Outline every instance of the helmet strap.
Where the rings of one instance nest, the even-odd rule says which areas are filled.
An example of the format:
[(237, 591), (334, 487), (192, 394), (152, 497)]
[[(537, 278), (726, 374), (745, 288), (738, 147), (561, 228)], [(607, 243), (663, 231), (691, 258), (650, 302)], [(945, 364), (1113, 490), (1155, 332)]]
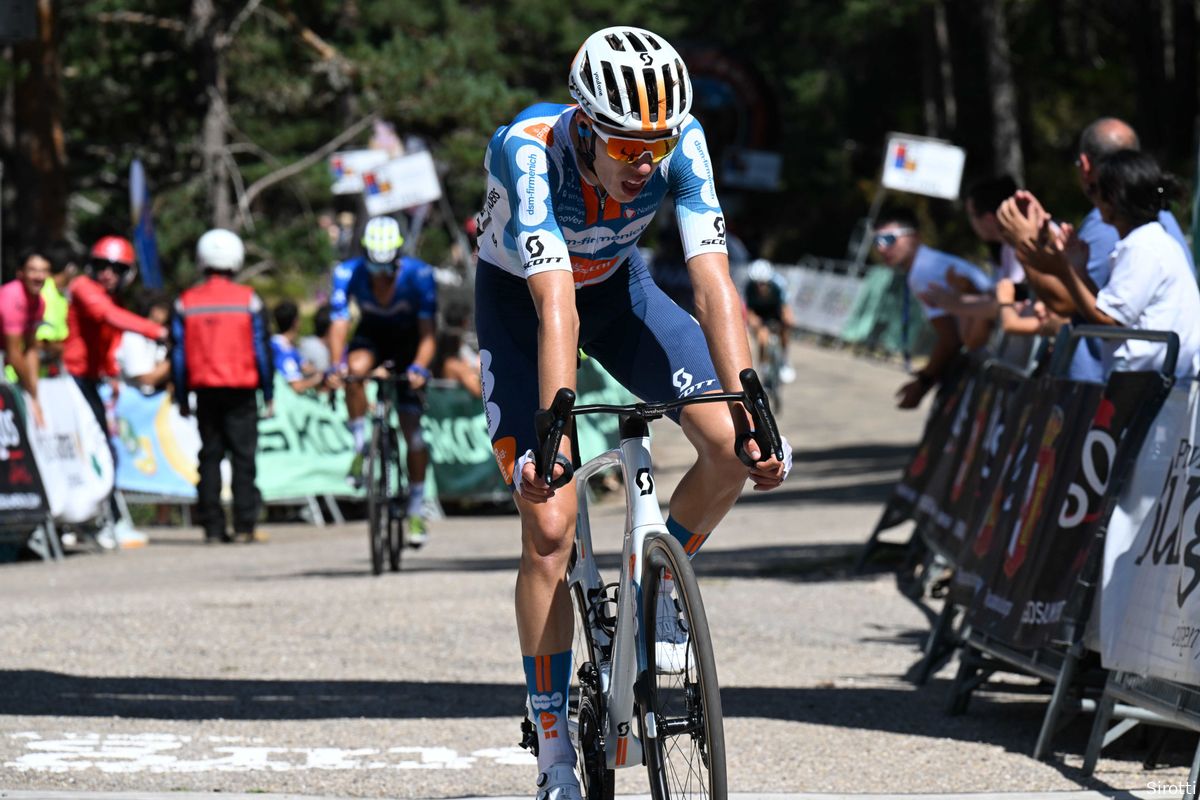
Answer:
[(596, 140), (597, 138), (589, 127), (581, 123), (577, 123), (577, 132), (581, 145), (577, 153), (580, 160), (586, 168), (594, 174), (596, 174), (595, 168), (596, 152)]

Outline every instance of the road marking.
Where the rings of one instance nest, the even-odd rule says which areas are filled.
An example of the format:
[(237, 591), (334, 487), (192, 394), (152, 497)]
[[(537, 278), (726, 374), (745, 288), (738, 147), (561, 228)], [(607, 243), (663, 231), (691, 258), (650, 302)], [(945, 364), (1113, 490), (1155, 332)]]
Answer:
[(196, 737), (156, 733), (126, 734), (64, 733), (52, 739), (33, 732), (10, 733), (8, 738), (23, 747), (26, 753), (3, 763), (5, 768), (26, 772), (64, 773), (94, 769), (106, 773), (174, 773), (329, 770), (463, 770), (501, 765), (523, 766), (536, 765), (535, 757), (518, 747), (486, 748), (462, 755), (452, 748), (405, 746), (386, 748), (274, 747), (257, 738), (220, 736)]

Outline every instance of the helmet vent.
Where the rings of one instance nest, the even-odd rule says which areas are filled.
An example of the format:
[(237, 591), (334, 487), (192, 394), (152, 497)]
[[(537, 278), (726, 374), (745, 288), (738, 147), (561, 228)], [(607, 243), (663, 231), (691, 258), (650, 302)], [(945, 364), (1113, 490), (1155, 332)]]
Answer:
[(654, 122), (660, 122), (659, 105), (660, 100), (656, 75), (653, 69), (647, 68), (643, 70), (643, 77), (647, 92), (647, 103), (649, 107), (650, 119)]
[(673, 116), (676, 107), (674, 102), (677, 83), (671, 71), (670, 64), (662, 66), (662, 82), (666, 98), (666, 116), (669, 118)]
[(630, 103), (630, 113), (637, 118), (641, 119), (640, 112), (640, 108), (636, 108), (637, 100), (639, 94), (637, 84), (636, 76), (633, 68), (626, 66), (622, 66), (621, 71), (627, 93)]
[(605, 40), (613, 50), (620, 52), (625, 52), (625, 46), (624, 42), (616, 33), (605, 35)]
[(646, 41), (650, 44), (653, 49), (658, 50), (662, 50), (662, 45), (658, 39), (648, 34), (643, 34)]
[(588, 89), (593, 98), (597, 93), (597, 88), (595, 84), (595, 80), (591, 70), (590, 57), (585, 55), (584, 61), (582, 67), (581, 73), (586, 80)]
[(687, 95), (688, 80), (686, 78), (686, 72), (681, 61), (677, 59), (675, 62), (676, 68), (676, 73), (681, 79), (679, 83), (679, 108), (684, 109), (689, 105), (689, 99)]
[(603, 81), (606, 88), (608, 100), (610, 105), (613, 110), (620, 114), (626, 113), (614, 71), (611, 62), (605, 61), (602, 64)]
[(637, 34), (633, 32), (627, 32), (626, 37), (629, 41), (634, 51), (641, 53), (642, 52), (646, 52), (647, 48), (640, 40)]

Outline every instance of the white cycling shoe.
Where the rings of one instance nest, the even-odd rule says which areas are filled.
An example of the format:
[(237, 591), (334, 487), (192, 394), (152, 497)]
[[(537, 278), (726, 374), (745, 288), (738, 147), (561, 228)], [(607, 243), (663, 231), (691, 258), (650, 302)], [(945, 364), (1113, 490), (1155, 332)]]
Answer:
[(664, 592), (657, 597), (655, 658), (657, 674), (679, 674), (685, 671), (688, 661), (688, 644), (689, 636), (687, 627), (673, 598)]
[(580, 784), (573, 765), (568, 763), (551, 765), (545, 772), (539, 773), (537, 780), (538, 790), (536, 794), (536, 800), (582, 800), (582, 794)]
[(794, 368), (787, 364), (780, 367), (780, 379), (785, 384), (790, 384), (796, 380), (796, 372)]

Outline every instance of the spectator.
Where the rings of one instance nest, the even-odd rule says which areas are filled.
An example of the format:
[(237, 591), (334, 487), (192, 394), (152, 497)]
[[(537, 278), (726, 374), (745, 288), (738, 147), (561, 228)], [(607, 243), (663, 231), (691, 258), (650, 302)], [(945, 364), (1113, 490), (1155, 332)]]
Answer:
[(992, 252), (994, 268), (993, 275), (996, 280), (1006, 279), (1018, 284), (1025, 280), (1024, 271), (1013, 247), (1004, 240), (996, 214), (1001, 204), (1015, 193), (1018, 188), (1014, 179), (1007, 174), (975, 181), (968, 189), (965, 200), (965, 209), (972, 228), (979, 238), (988, 245)]
[(316, 371), (310, 363), (303, 358), (296, 348), (296, 343), (299, 333), (299, 313), (296, 304), (290, 301), (281, 301), (272, 312), (278, 332), (271, 337), (271, 345), (274, 368), (288, 383), (295, 392), (301, 393), (319, 386), (324, 382), (324, 373)]
[[(1120, 119), (1105, 117), (1094, 121), (1082, 131), (1075, 163), (1080, 189), (1093, 204), (1093, 208), (1080, 223), (1069, 250), (1051, 246), (1051, 240), (1059, 238), (1052, 229), (1050, 217), (1031, 193), (1021, 192), (1003, 204), (997, 215), (1004, 236), (1015, 247), (1033, 290), (1052, 312), (1078, 323), (1083, 319), (1069, 291), (1056, 276), (1069, 264), (1086, 273), (1096, 289), (1102, 289), (1107, 283), (1111, 269), (1110, 256), (1120, 238), (1115, 228), (1104, 221), (1098, 207), (1097, 190), (1098, 165), (1103, 158), (1124, 149), (1138, 150), (1140, 142), (1133, 128)], [(1077, 348), (1068, 375), (1077, 380), (1103, 381), (1103, 349), (1098, 342), (1088, 340)], [(1191, 254), (1178, 223), (1168, 210), (1164, 209), (1158, 213), (1158, 220), (1166, 232), (1183, 247), (1187, 261), (1191, 265)]]
[[(874, 243), (882, 259), (888, 266), (906, 273), (906, 291), (920, 298), (934, 285), (946, 286), (961, 281), (979, 292), (991, 290), (991, 280), (975, 266), (966, 261), (922, 244), (915, 216), (907, 210), (899, 209), (880, 216), (875, 232)], [(925, 394), (945, 376), (964, 343), (954, 318), (922, 299), (923, 312), (935, 331), (936, 339), (927, 364), (897, 392), (898, 407), (904, 409), (916, 408)], [(968, 346), (978, 346), (981, 341), (967, 341)], [(907, 342), (908, 333), (905, 329), (904, 336)], [(904, 308), (909, 305), (905, 297)]]
[[(1103, 222), (1116, 230), (1119, 236), (1104, 285), (1098, 288), (1090, 277), (1073, 268), (1066, 258), (1047, 259), (1043, 262), (1053, 270), (1051, 274), (1065, 286), (1080, 317), (1085, 323), (1123, 327), (1135, 330), (1161, 330), (1177, 332), (1181, 341), (1176, 377), (1190, 379), (1200, 374), (1200, 292), (1183, 248), (1162, 224), (1160, 215), (1165, 203), (1178, 195), (1181, 188), (1174, 176), (1162, 172), (1153, 157), (1133, 150), (1123, 150), (1103, 158), (1095, 168), (1096, 181), (1094, 194)], [(1120, 344), (1104, 343), (1103, 362), (1104, 369), (1148, 370), (1161, 368), (1164, 348), (1156, 343), (1132, 341)], [(1061, 253), (1069, 249), (1076, 234), (1069, 226), (1065, 226), (1049, 246)]]
[[(167, 348), (164, 343), (150, 339), (136, 332), (124, 332), (114, 356), (121, 378), (140, 392), (148, 396), (160, 391), (164, 388), (170, 378), (170, 362), (167, 356)], [(167, 294), (156, 290), (142, 290), (135, 301), (135, 311), (156, 324), (166, 326), (169, 321), (171, 304)]]
[(18, 383), (28, 395), (28, 414), (39, 428), (44, 426), (44, 420), (38, 397), (39, 360), (35, 336), (45, 308), (40, 294), (49, 274), (50, 262), (40, 249), (28, 249), (21, 253), (15, 279), (0, 287), (0, 327), (3, 335), (0, 350), (4, 362), (12, 367)]
[(46, 255), (50, 263), (50, 279), (44, 283), (41, 295), (45, 303), (43, 322), (37, 333), (37, 338), (42, 349), (42, 363), (50, 366), (56, 372), (63, 356), (64, 346), (69, 335), (68, 316), (69, 305), (66, 295), (68, 287), (79, 271), (79, 257), (75, 248), (65, 241), (58, 241), (48, 246)]
[(322, 374), (328, 373), (332, 367), (329, 333), (331, 325), (331, 308), (328, 303), (324, 303), (318, 307), (314, 316), (314, 333), (300, 338), (297, 344), (297, 349), (302, 359), (310, 363), (315, 370)]
[(131, 284), (137, 275), (132, 244), (123, 238), (108, 236), (97, 241), (93, 248), (84, 274), (76, 277), (69, 284), (68, 337), (64, 351), (64, 360), (68, 373), (72, 375), (91, 407), (102, 430), (109, 430), (99, 389), (102, 382), (119, 375), (114, 358), (118, 337), (125, 331), (133, 332), (156, 341), (165, 341), (167, 334), (165, 327), (122, 308), (115, 300), (120, 291)]
[[(135, 332), (154, 340), (166, 340), (166, 329), (121, 307), (117, 300), (119, 293), (133, 283), (137, 273), (133, 246), (127, 239), (107, 235), (94, 244), (83, 274), (73, 278), (68, 285), (68, 337), (64, 346), (63, 360), (67, 371), (73, 378), (90, 407), (101, 430), (112, 437), (100, 391), (101, 384), (109, 381), (114, 392), (119, 391), (118, 372), (114, 357), (118, 339), (124, 331)], [(133, 528), (131, 522), (121, 514), (114, 494), (110, 499), (110, 510), (114, 525), (101, 530), (95, 539), (102, 546), (138, 547), (147, 543), (147, 537)], [(118, 457), (117, 451), (112, 447), (114, 465)]]
[(206, 278), (178, 298), (173, 324), (172, 373), (181, 414), (190, 414), (189, 390), (195, 389), (197, 419), (201, 441), (199, 460), (198, 515), (207, 543), (231, 542), (221, 501), (221, 462), (228, 451), (232, 468), (234, 538), (247, 542), (266, 541), (266, 535), (255, 527), (259, 510), (259, 494), (255, 484), (258, 410), (257, 391), (262, 391), (269, 416), (272, 412), (273, 374), (267, 326), (261, 300), (251, 288), (233, 283), (233, 276), (243, 264), (245, 252), (242, 240), (229, 230), (213, 229), (201, 236), (197, 244), (197, 262)]
[(455, 381), (477, 398), (482, 398), (482, 388), (478, 362), (473, 363), (463, 356), (463, 329), (459, 327), (445, 327), (437, 334), (437, 347), (431, 369), (433, 376), (440, 379)]

